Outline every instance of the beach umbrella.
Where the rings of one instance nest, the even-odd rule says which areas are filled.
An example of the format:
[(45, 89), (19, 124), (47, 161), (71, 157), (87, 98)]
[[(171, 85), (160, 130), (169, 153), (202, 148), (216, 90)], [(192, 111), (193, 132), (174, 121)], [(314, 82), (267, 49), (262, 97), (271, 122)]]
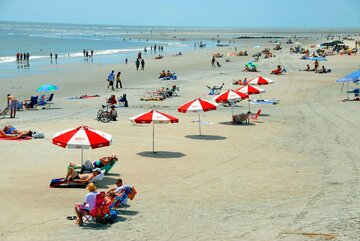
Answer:
[(356, 83), (360, 81), (360, 70), (358, 70), (356, 71), (351, 73), (345, 76), (344, 77), (337, 80), (335, 81), (338, 83), (343, 83), (341, 84), (347, 83), (347, 98), (348, 100), (349, 83), (351, 82)]
[[(248, 94), (248, 95), (259, 94), (260, 96), (260, 100), (261, 98), (261, 93), (264, 93), (265, 91), (266, 90), (255, 86), (247, 85), (243, 87), (241, 87), (235, 90), (237, 91)], [(249, 112), (250, 110), (250, 100), (249, 102)]]
[(250, 68), (254, 66), (257, 67), (258, 65), (258, 64), (251, 62), (247, 62), (249, 63), (244, 64)]
[(164, 113), (160, 112), (156, 110), (152, 110), (145, 113), (129, 118), (129, 121), (136, 124), (148, 124), (152, 123), (153, 129), (153, 151), (155, 154), (154, 147), (154, 124), (160, 124), (177, 123), (179, 122), (178, 118), (174, 117)]
[(178, 108), (178, 112), (184, 113), (191, 112), (196, 112), (198, 113), (199, 131), (199, 135), (201, 135), (201, 128), (200, 124), (201, 124), (200, 118), (200, 114), (201, 112), (205, 112), (213, 110), (216, 110), (218, 105), (209, 101), (201, 99), (202, 98), (197, 98), (193, 100), (186, 103)]
[(274, 81), (270, 79), (265, 77), (260, 76), (258, 77), (257, 77), (248, 81), (248, 84), (251, 85), (264, 85), (273, 84), (274, 82)]
[(99, 131), (87, 126), (80, 126), (75, 128), (69, 129), (56, 133), (52, 139), (52, 143), (56, 145), (64, 148), (73, 149), (81, 149), (81, 162), (83, 166), (83, 149), (94, 149), (109, 146), (112, 141), (112, 135)]
[(240, 92), (229, 89), (228, 91), (222, 93), (218, 96), (213, 99), (218, 103), (223, 103), (230, 102), (231, 106), (232, 114), (233, 117), (233, 111), (235, 103), (236, 102), (244, 99), (249, 98), (249, 95), (245, 93)]
[(35, 91), (38, 92), (49, 92), (54, 91), (60, 89), (56, 86), (51, 84), (47, 84), (42, 86), (41, 86)]

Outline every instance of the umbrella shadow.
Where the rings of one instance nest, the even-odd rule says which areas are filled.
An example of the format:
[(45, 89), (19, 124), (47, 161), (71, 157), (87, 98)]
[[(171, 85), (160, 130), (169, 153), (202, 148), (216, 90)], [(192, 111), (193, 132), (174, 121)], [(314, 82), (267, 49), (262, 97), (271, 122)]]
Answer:
[(270, 116), (270, 114), (264, 114), (260, 113), (259, 116), (266, 117)]
[(136, 154), (143, 157), (158, 158), (165, 158), (163, 159), (170, 158), (180, 158), (185, 156), (186, 155), (180, 152), (172, 152), (164, 151), (154, 152), (148, 151), (146, 152), (140, 152)]
[(188, 136), (184, 136), (187, 138), (197, 140), (223, 140), (227, 138), (222, 136), (216, 135), (186, 135)]
[(218, 124), (233, 126), (255, 126), (255, 123), (250, 122), (250, 123), (239, 124), (235, 124), (231, 121), (227, 121), (229, 122), (219, 122)]
[(121, 175), (118, 173), (107, 173), (106, 176), (110, 177), (115, 176), (115, 177), (119, 177)]

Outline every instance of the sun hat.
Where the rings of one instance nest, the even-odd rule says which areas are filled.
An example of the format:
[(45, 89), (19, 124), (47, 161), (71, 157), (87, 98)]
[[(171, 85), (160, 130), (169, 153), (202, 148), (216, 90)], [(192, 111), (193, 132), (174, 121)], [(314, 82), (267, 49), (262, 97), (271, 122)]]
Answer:
[(97, 188), (94, 184), (95, 183), (89, 183), (87, 187), (86, 186), (87, 190), (89, 190), (91, 192), (95, 191)]

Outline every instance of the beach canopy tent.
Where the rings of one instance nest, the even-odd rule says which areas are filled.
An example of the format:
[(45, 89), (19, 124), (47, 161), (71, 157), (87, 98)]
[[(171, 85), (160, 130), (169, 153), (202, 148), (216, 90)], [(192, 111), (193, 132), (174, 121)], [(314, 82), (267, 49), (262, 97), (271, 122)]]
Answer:
[(264, 85), (273, 84), (274, 82), (274, 81), (268, 78), (262, 76), (258, 76), (260, 77), (257, 77), (248, 81), (248, 85)]
[(178, 118), (177, 118), (156, 110), (152, 110), (147, 112), (146, 112), (130, 118), (129, 119), (130, 122), (136, 124), (151, 124), (152, 122), (153, 129), (153, 136), (152, 149), (155, 154), (154, 147), (154, 124), (160, 124), (177, 123), (179, 122)]
[(35, 91), (38, 92), (49, 92), (54, 91), (60, 89), (56, 86), (51, 84), (47, 84), (42, 86), (41, 86)]
[[(337, 80), (335, 81), (338, 83), (342, 83), (342, 84), (346, 83), (347, 85), (347, 99), (350, 99), (348, 98), (349, 90), (349, 84), (350, 82), (357, 83), (360, 81), (360, 70), (358, 70), (356, 71), (351, 73), (345, 76), (344, 77)], [(342, 87), (343, 89), (343, 84)]]
[(225, 103), (229, 102), (231, 105), (232, 117), (233, 115), (233, 111), (235, 104), (235, 102), (240, 101), (244, 99), (249, 98), (249, 95), (245, 93), (240, 92), (229, 89), (225, 92), (221, 93), (220, 95), (214, 98), (214, 100), (218, 103)]
[(112, 142), (112, 135), (99, 131), (87, 126), (80, 126), (75, 128), (69, 129), (56, 133), (52, 139), (52, 143), (56, 145), (64, 148), (73, 149), (81, 149), (81, 163), (83, 166), (83, 149), (94, 149), (109, 146)]
[(218, 105), (209, 101), (201, 99), (202, 98), (197, 98), (193, 100), (186, 103), (178, 108), (178, 112), (185, 113), (190, 112), (194, 112), (198, 113), (199, 133), (200, 136), (201, 134), (201, 126), (200, 114), (201, 112), (205, 112), (213, 110), (216, 110)]

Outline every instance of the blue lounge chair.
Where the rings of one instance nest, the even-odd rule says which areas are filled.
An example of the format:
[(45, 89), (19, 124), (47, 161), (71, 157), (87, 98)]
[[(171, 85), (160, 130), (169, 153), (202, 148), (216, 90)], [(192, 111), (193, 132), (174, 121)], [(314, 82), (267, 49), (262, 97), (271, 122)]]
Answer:
[(25, 103), (25, 107), (28, 109), (35, 109), (38, 104), (38, 96), (31, 96), (30, 101), (31, 102)]

